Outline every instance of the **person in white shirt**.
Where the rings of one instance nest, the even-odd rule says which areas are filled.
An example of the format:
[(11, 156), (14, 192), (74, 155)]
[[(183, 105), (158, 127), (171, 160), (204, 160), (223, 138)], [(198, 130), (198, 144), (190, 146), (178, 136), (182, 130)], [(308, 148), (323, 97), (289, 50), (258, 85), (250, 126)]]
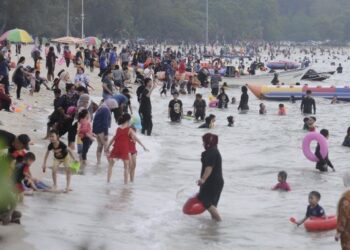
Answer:
[(75, 81), (74, 81), (76, 86), (81, 86), (87, 89), (89, 88), (93, 90), (95, 89), (89, 84), (89, 79), (85, 73), (84, 72), (84, 68), (80, 67), (77, 68), (77, 73), (75, 77)]
[(153, 67), (153, 65), (151, 62), (146, 69), (144, 71), (144, 76), (145, 80), (146, 78), (150, 78), (153, 82), (154, 76), (154, 71), (152, 67)]

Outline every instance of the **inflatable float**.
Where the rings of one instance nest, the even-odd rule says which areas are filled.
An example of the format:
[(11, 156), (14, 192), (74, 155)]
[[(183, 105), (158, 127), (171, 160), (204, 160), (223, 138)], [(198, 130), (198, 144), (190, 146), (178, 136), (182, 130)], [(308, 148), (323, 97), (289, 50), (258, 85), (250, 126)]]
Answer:
[(301, 100), (306, 94), (306, 90), (312, 90), (312, 97), (320, 97), (329, 99), (333, 99), (335, 96), (340, 101), (345, 101), (350, 102), (350, 86), (320, 86), (298, 85), (265, 85), (261, 86), (257, 85), (249, 84), (247, 86), (252, 93), (258, 98), (267, 100), (286, 101), (291, 99), (292, 96), (296, 100)]
[(198, 200), (197, 196), (199, 195), (197, 193), (196, 195), (188, 199), (186, 203), (184, 204), (183, 209), (183, 213), (189, 215), (197, 215), (202, 213), (206, 210), (202, 202)]
[(310, 148), (311, 142), (315, 140), (320, 144), (320, 152), (323, 158), (327, 158), (326, 157), (328, 154), (328, 144), (326, 138), (321, 134), (317, 132), (310, 132), (304, 137), (302, 145), (302, 149), (304, 154), (306, 158), (313, 162), (318, 162), (319, 160), (312, 152)]
[(306, 220), (304, 224), (305, 229), (310, 232), (324, 231), (337, 229), (336, 228), (337, 226), (337, 217), (335, 216), (328, 216), (324, 218), (322, 218), (312, 217)]
[(295, 62), (287, 61), (274, 61), (267, 63), (267, 67), (274, 70), (291, 69), (296, 69), (300, 67), (300, 64)]
[[(192, 72), (187, 72), (186, 70), (186, 72), (182, 74), (177, 71), (175, 74), (175, 79), (178, 80), (186, 80), (188, 81), (191, 75), (192, 77), (196, 76), (196, 73)], [(158, 80), (163, 80), (161, 81), (165, 80), (166, 76), (165, 71), (160, 71), (156, 73), (156, 74)]]

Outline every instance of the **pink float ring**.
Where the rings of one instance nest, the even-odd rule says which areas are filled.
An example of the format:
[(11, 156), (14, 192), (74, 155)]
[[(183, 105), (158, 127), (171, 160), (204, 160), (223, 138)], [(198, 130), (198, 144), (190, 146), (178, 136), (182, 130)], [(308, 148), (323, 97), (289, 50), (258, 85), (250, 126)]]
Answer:
[(320, 152), (323, 158), (327, 158), (326, 157), (328, 154), (328, 146), (326, 138), (321, 134), (317, 132), (311, 132), (307, 134), (303, 140), (302, 147), (303, 152), (306, 158), (314, 162), (318, 162), (319, 160), (314, 154), (311, 150), (310, 147), (312, 141), (315, 140), (320, 144)]
[(218, 105), (218, 101), (216, 100), (209, 102), (209, 107), (214, 108), (216, 108)]

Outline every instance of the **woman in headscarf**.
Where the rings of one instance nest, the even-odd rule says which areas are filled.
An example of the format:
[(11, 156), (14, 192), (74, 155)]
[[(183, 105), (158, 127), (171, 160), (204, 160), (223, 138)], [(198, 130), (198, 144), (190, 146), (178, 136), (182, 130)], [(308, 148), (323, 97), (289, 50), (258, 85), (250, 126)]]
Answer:
[(249, 98), (248, 93), (247, 95), (248, 90), (246, 86), (242, 86), (241, 89), (242, 93), (240, 101), (238, 108), (238, 110), (239, 110), (244, 113), (245, 111), (246, 113), (249, 109), (248, 102)]
[[(342, 250), (350, 250), (350, 190), (349, 190), (344, 193), (339, 201), (338, 205), (337, 232), (337, 233), (334, 240), (339, 241), (340, 238)], [(344, 186), (346, 187), (350, 187), (350, 172), (346, 172), (343, 178)]]
[(212, 219), (217, 221), (221, 221), (221, 217), (218, 212), (217, 207), (224, 184), (224, 181), (222, 173), (222, 162), (221, 155), (217, 147), (218, 141), (218, 136), (210, 133), (206, 133), (202, 138), (205, 150), (202, 154), (201, 159), (202, 164), (201, 177), (197, 182), (200, 187), (200, 191), (198, 197), (199, 200), (203, 203), (204, 207), (208, 210), (211, 215)]

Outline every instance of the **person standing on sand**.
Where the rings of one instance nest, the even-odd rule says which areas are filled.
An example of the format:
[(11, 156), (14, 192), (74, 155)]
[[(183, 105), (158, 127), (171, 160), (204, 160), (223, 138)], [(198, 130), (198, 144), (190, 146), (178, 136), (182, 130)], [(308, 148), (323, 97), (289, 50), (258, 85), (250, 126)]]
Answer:
[(200, 186), (200, 190), (198, 195), (198, 199), (203, 203), (204, 207), (208, 210), (211, 215), (212, 219), (217, 221), (221, 221), (221, 217), (218, 212), (217, 207), (224, 184), (224, 181), (222, 173), (222, 160), (221, 155), (217, 147), (218, 141), (218, 136), (210, 133), (206, 133), (202, 138), (205, 151), (203, 152), (201, 157), (202, 167), (200, 178), (197, 182), (198, 186)]
[(16, 94), (18, 100), (21, 100), (21, 89), (26, 85), (26, 81), (25, 77), (28, 76), (30, 77), (30, 74), (24, 69), (25, 57), (21, 56), (17, 64), (17, 67), (12, 76), (12, 81), (17, 85)]
[(54, 47), (50, 47), (46, 59), (47, 77), (48, 81), (53, 81), (54, 79), (54, 75), (55, 67), (57, 56), (56, 56), (54, 51)]

